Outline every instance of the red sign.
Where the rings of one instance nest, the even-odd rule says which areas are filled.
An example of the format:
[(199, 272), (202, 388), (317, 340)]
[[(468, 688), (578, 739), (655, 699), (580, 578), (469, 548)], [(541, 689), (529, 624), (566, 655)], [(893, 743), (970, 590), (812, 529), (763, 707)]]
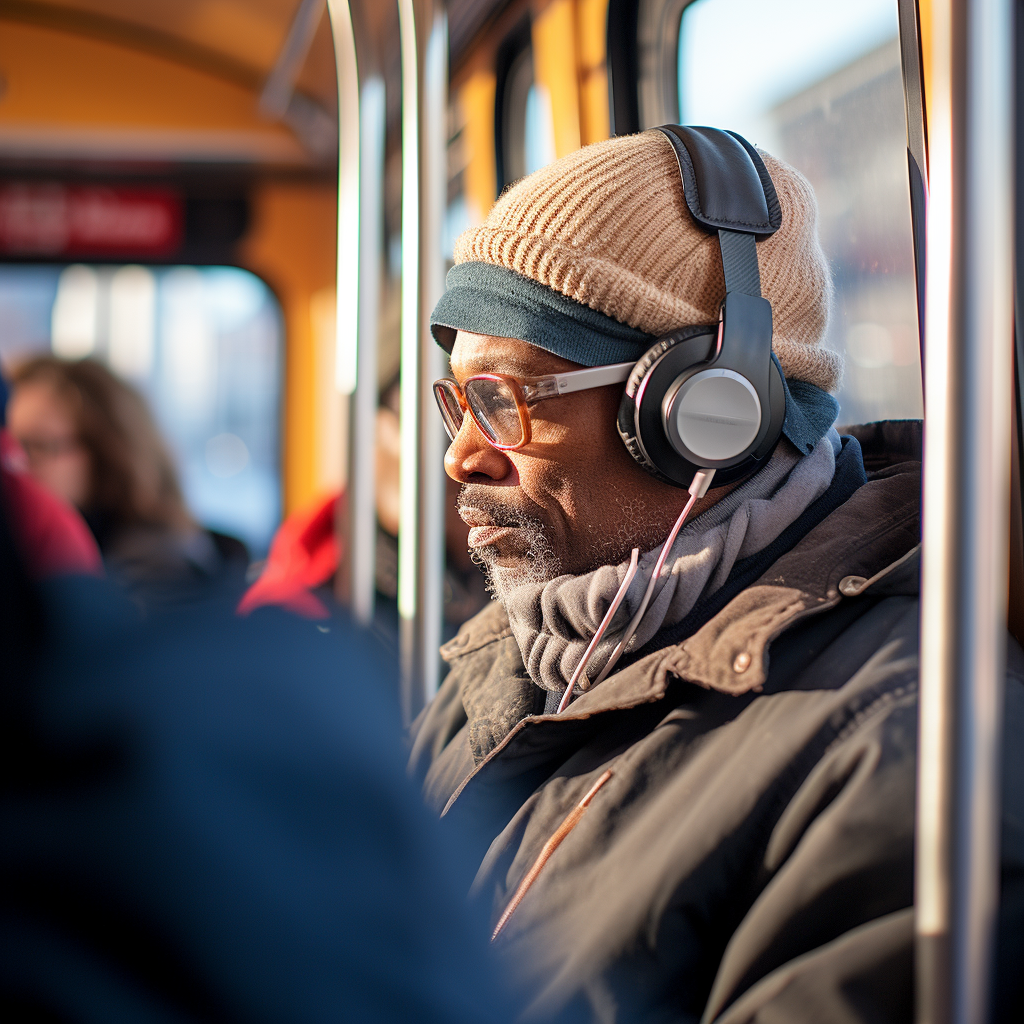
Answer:
[(25, 256), (151, 258), (174, 255), (183, 241), (184, 215), (182, 197), (170, 189), (23, 183), (0, 184), (0, 253)]

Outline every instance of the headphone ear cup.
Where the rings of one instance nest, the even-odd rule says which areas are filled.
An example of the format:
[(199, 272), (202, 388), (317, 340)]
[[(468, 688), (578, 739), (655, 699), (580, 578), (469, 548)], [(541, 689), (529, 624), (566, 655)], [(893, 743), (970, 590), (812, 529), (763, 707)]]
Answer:
[(705, 362), (713, 356), (717, 341), (718, 325), (697, 325), (684, 328), (659, 338), (637, 362), (629, 377), (620, 405), (617, 418), (617, 430), (627, 450), (637, 463), (649, 473), (663, 482), (678, 486), (688, 486), (699, 467), (692, 466), (689, 480), (684, 484), (662, 472), (648, 455), (637, 428), (637, 396), (642, 394), (644, 381), (654, 366), (667, 352), (680, 346), (687, 346), (686, 362), (693, 365)]
[(772, 453), (781, 438), (786, 412), (784, 375), (777, 357), (772, 353), (772, 366), (770, 372), (769, 387), (770, 401), (770, 429), (758, 449), (753, 454), (753, 458), (759, 461)]
[(673, 483), (662, 474), (648, 457), (641, 444), (635, 429), (635, 401), (628, 393), (624, 393), (619, 409), (617, 420), (617, 427), (618, 433), (628, 452), (643, 469), (663, 482)]
[[(642, 468), (660, 481), (679, 487), (688, 487), (697, 471), (703, 467), (689, 461), (672, 446), (662, 424), (659, 399), (646, 391), (664, 389), (664, 382), (649, 380), (656, 367), (672, 365), (668, 380), (708, 362), (714, 357), (717, 344), (717, 324), (685, 328), (659, 339), (638, 361), (631, 373), (620, 403), (616, 424), (619, 435), (630, 454)], [(762, 413), (767, 419), (767, 430), (754, 452), (735, 465), (717, 469), (715, 480), (720, 485), (742, 479), (755, 470), (774, 450), (781, 436), (785, 415), (785, 389), (781, 369), (773, 353), (769, 375), (770, 398)], [(640, 416), (638, 402), (643, 404), (645, 412)], [(670, 360), (662, 359), (671, 352)]]

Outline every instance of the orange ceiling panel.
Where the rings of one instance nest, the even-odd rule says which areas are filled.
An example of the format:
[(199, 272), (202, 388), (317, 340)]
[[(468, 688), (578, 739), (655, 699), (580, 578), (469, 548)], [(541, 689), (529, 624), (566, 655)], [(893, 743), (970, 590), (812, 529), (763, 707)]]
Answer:
[(35, 24), (8, 22), (0, 33), (0, 70), (7, 84), (0, 100), (0, 155), (17, 157), (76, 156), (304, 164), (309, 158), (290, 130), (259, 116), (256, 91), (244, 85), (152, 53), (92, 37), (78, 35)]
[[(133, 48), (161, 52), (172, 59), (201, 66), (213, 73), (241, 80), (257, 89), (271, 72), (285, 41), (301, 0), (0, 0), (0, 18), (33, 22), (82, 35), (107, 38)], [(326, 8), (296, 86), (330, 111), (336, 109), (333, 48)]]

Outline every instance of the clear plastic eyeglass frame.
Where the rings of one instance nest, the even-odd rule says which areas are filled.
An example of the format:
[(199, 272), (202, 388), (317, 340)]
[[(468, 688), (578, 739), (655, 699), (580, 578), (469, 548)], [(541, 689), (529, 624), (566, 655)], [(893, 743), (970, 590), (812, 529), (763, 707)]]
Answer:
[[(449, 437), (453, 442), (461, 427), (464, 416), (467, 410), (483, 436), (492, 447), (504, 451), (518, 450), (530, 442), (532, 434), (529, 406), (539, 401), (626, 381), (635, 364), (633, 361), (519, 380), (509, 375), (490, 373), (474, 375), (461, 384), (451, 378), (443, 378), (434, 382), (433, 391)], [(491, 424), (487, 409), (473, 407), (482, 405), (482, 389), (472, 387), (474, 381), (505, 385), (514, 402), (520, 431), (518, 440), (513, 442), (503, 441)]]

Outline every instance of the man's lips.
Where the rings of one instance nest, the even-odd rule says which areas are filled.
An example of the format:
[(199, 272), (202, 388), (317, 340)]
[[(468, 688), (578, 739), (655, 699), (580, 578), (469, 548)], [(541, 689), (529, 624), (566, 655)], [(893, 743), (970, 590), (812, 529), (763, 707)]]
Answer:
[(470, 529), (468, 543), (471, 548), (480, 548), (495, 545), (516, 531), (514, 527), (508, 527), (487, 525), (489, 526), (475, 526)]
[(470, 506), (460, 506), (458, 510), (459, 515), (468, 526), (473, 527), (480, 527), (496, 525), (493, 519), (489, 514), (478, 508)]
[(469, 548), (480, 548), (492, 546), (510, 538), (517, 530), (517, 526), (496, 524), (494, 518), (490, 513), (476, 507), (464, 506), (459, 508), (459, 513), (464, 522), (471, 527), (468, 538)]

